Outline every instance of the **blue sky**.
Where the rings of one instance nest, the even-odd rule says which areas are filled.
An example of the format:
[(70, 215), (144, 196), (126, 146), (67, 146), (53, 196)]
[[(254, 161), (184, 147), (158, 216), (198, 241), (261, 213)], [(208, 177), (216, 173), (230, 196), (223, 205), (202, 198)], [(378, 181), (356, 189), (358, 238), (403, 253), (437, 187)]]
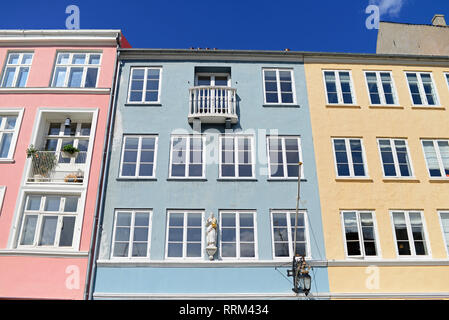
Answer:
[(80, 29), (121, 29), (133, 47), (146, 48), (187, 48), (192, 47), (228, 49), (281, 50), (288, 48), (292, 50), (303, 51), (355, 52), (366, 53), (375, 52), (377, 30), (365, 28), (365, 22), (369, 15), (364, 12), (368, 4), (378, 4), (381, 9), (381, 20), (423, 24), (429, 24), (435, 12), (445, 14), (449, 24), (449, 0), (272, 0), (189, 0), (123, 0), (45, 0), (35, 1), (23, 0), (21, 1), (2, 1), (2, 8), (0, 12), (0, 29), (64, 29), (67, 16), (65, 10), (68, 5), (77, 5), (80, 10)]

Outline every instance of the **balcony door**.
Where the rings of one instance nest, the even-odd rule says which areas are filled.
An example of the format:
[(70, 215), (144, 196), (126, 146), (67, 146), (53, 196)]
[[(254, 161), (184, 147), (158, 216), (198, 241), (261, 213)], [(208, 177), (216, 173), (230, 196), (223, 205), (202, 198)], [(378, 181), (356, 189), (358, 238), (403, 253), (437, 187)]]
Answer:
[(230, 75), (226, 73), (197, 73), (195, 77), (195, 87), (201, 87), (198, 92), (199, 106), (199, 113), (208, 113), (212, 112), (211, 108), (214, 108), (214, 110), (223, 113), (225, 112), (226, 101), (228, 97), (228, 92), (225, 87), (230, 87)]
[[(56, 175), (53, 179), (63, 180), (68, 175), (83, 173), (85, 169), (85, 165), (87, 158), (88, 149), (91, 130), (91, 123), (73, 122), (66, 126), (64, 122), (50, 122), (48, 132), (45, 138), (45, 151), (55, 154), (58, 165), (55, 171)], [(80, 151), (77, 153), (72, 155), (62, 152), (65, 145), (71, 145)]]

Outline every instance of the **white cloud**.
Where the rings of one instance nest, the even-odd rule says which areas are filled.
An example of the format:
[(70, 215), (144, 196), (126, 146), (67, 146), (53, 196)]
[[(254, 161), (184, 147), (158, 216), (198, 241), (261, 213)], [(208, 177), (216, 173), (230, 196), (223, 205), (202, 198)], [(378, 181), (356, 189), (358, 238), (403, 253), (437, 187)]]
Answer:
[(370, 0), (370, 4), (376, 5), (380, 8), (379, 9), (380, 16), (390, 16), (397, 17), (399, 14), (403, 6), (407, 0)]

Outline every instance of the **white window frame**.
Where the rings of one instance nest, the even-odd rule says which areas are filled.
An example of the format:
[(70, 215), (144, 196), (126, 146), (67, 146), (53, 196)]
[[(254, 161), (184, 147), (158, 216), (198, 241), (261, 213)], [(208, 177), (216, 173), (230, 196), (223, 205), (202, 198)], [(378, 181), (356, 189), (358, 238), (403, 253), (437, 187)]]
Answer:
[[(50, 86), (54, 88), (82, 88), (91, 89), (98, 88), (98, 82), (100, 75), (103, 56), (103, 52), (83, 52), (69, 51), (71, 52), (63, 51), (58, 51), (56, 54), (56, 58), (53, 70), (53, 73), (51, 81)], [(80, 87), (71, 87), (67, 84), (69, 84), (70, 72), (72, 68), (83, 68), (83, 73)], [(59, 55), (63, 54), (69, 54), (69, 62), (73, 61), (73, 55), (84, 54), (86, 55), (85, 64), (74, 64), (70, 63), (64, 64), (58, 64)], [(95, 87), (85, 87), (86, 83), (86, 79), (87, 71), (89, 67), (98, 69)], [(63, 86), (56, 86), (55, 79), (56, 75), (57, 75), (56, 71), (58, 67), (66, 67), (66, 72)], [(100, 60), (98, 64), (88, 64), (91, 55), (100, 55)]]
[[(292, 210), (290, 209), (286, 210), (276, 209), (271, 209), (270, 212), (271, 236), (272, 256), (274, 260), (286, 260), (290, 261), (293, 257), (293, 253), (294, 247), (293, 249), (294, 236), (291, 229), (295, 227), (291, 225), (291, 218), (295, 218), (296, 210)], [(289, 257), (277, 257), (275, 254), (274, 228), (273, 218), (273, 214), (277, 213), (287, 213), (287, 229), (288, 235)], [(303, 213), (304, 217), (305, 236), (306, 246), (306, 251), (307, 255), (304, 258), (308, 260), (311, 259), (311, 252), (309, 230), (308, 212), (305, 210), (298, 210), (298, 216)]]
[[(369, 175), (366, 154), (365, 149), (362, 138), (354, 137), (332, 137), (332, 145), (334, 157), (334, 165), (337, 178), (369, 178)], [(338, 173), (338, 166), (335, 147), (334, 140), (344, 140), (345, 142), (346, 153), (348, 158), (348, 162), (349, 170), (350, 175), (346, 176), (340, 176)], [(352, 154), (350, 146), (350, 140), (360, 140), (362, 152), (363, 162), (365, 174), (364, 176), (356, 176), (354, 173)]]
[[(344, 249), (345, 253), (345, 257), (348, 259), (365, 259), (367, 260), (372, 259), (376, 259), (381, 257), (380, 245), (379, 241), (377, 224), (376, 219), (375, 212), (371, 210), (341, 210), (340, 215), (342, 228)], [(359, 239), (359, 243), (361, 254), (359, 255), (349, 255), (347, 251), (346, 227), (344, 220), (344, 213), (355, 213), (357, 221), (357, 228)], [(364, 238), (363, 235), (360, 214), (362, 213), (370, 213), (372, 217), (373, 221), (374, 242), (376, 247), (376, 255), (369, 256), (365, 254)]]
[[(394, 241), (394, 244), (396, 255), (399, 259), (424, 259), (428, 258), (432, 256), (430, 244), (429, 239), (429, 235), (427, 231), (426, 223), (423, 212), (422, 210), (390, 210), (390, 220), (391, 222)], [(404, 213), (405, 220), (407, 231), (408, 240), (410, 248), (411, 254), (409, 255), (400, 255), (398, 248), (395, 226), (393, 217), (393, 213)], [(425, 239), (424, 240), (426, 247), (427, 251), (427, 255), (416, 255), (416, 251), (411, 226), (409, 215), (411, 213), (415, 213), (415, 212), (420, 214), (424, 235)]]
[[(150, 256), (151, 239), (152, 221), (153, 211), (150, 209), (115, 209), (114, 213), (113, 232), (112, 242), (110, 256), (111, 260), (148, 260)], [(135, 223), (135, 219), (136, 213), (148, 213), (149, 215), (148, 235), (147, 246), (147, 252), (146, 256), (132, 257), (132, 247), (134, 235)], [(124, 257), (118, 257), (114, 256), (115, 242), (116, 237), (117, 219), (119, 212), (131, 213), (130, 232), (130, 237), (128, 241), (128, 256)]]
[[(263, 84), (264, 104), (269, 105), (296, 105), (297, 103), (295, 85), (294, 73), (294, 69), (292, 68), (263, 68), (262, 71)], [(278, 102), (267, 102), (266, 100), (265, 75), (265, 71), (272, 71), (276, 72), (276, 78), (277, 88)], [(280, 85), (280, 79), (279, 72), (282, 71), (289, 71), (291, 76), (292, 84), (292, 94), (293, 102), (290, 103), (286, 102), (282, 102), (282, 93)]]
[(0, 186), (0, 215), (1, 217), (1, 212), (4, 198), (6, 193), (6, 186)]
[(443, 75), (446, 83), (448, 87), (449, 90), (449, 72), (443, 72)]
[[(166, 216), (166, 228), (165, 251), (165, 259), (170, 260), (183, 260), (192, 261), (202, 260), (204, 259), (205, 243), (204, 245), (205, 239), (205, 223), (204, 219), (205, 211), (203, 210), (177, 210), (179, 209), (174, 210), (168, 209)], [(201, 213), (201, 257), (187, 257), (187, 218), (189, 213)], [(183, 230), (182, 253), (182, 257), (168, 257), (169, 232), (169, 226), (170, 228), (169, 222), (170, 222), (169, 218), (171, 213), (183, 213)]]
[[(377, 106), (399, 106), (399, 101), (394, 80), (393, 75), (391, 71), (383, 71), (365, 70), (364, 73), (368, 96), (370, 101), (370, 105)], [(380, 102), (379, 104), (374, 104), (371, 100), (371, 93), (370, 95), (369, 85), (367, 77), (367, 73), (375, 73), (376, 75), (376, 83), (377, 85)], [(391, 81), (393, 100), (394, 98), (394, 102), (393, 104), (389, 104), (387, 103), (385, 98), (385, 94), (382, 81), (381, 78), (381, 73), (387, 73), (390, 75)]]
[[(449, 259), (449, 240), (446, 240), (444, 226), (443, 228), (443, 223), (442, 214), (449, 214), (449, 210), (438, 210), (438, 214), (441, 231), (442, 232), (443, 242), (445, 246), (445, 250), (448, 257)], [(449, 233), (449, 230), (448, 231)]]
[[(255, 144), (253, 135), (229, 134), (223, 134), (219, 136), (219, 179), (228, 179), (232, 180), (237, 179), (241, 180), (250, 179), (255, 179), (255, 152), (254, 148)], [(250, 156), (251, 154), (251, 164), (252, 172), (251, 176), (247, 177), (239, 177), (238, 172), (239, 159), (238, 154), (240, 150), (238, 150), (238, 138), (249, 138), (251, 145)], [(234, 139), (234, 150), (233, 152), (234, 156), (234, 160), (235, 176), (229, 177), (222, 176), (222, 171), (223, 159), (222, 157), (223, 139), (230, 138)]]
[[(357, 105), (356, 99), (356, 95), (354, 86), (353, 81), (352, 70), (322, 70), (322, 75), (324, 86), (326, 99), (326, 103), (329, 105), (346, 105), (350, 106)], [(329, 102), (325, 76), (325, 72), (334, 72), (336, 85), (338, 103), (333, 103)], [(348, 72), (349, 74), (350, 80), (349, 84), (350, 84), (352, 103), (351, 104), (347, 103), (344, 102), (343, 97), (342, 88), (341, 90), (340, 72)]]
[[(423, 151), (424, 159), (425, 161), (428, 174), (430, 179), (449, 179), (449, 176), (446, 175), (443, 162), (442, 159), (440, 149), (438, 145), (439, 140), (440, 141), (449, 141), (446, 139), (421, 139), (421, 144)], [(428, 161), (427, 161), (423, 142), (425, 141), (431, 141), (435, 150), (440, 171), (441, 175), (440, 177), (430, 175), (430, 171)]]
[[(9, 149), (8, 156), (5, 158), (0, 158), (0, 163), (4, 163), (13, 162), (13, 161), (16, 145), (18, 138), (22, 121), (24, 111), (23, 107), (19, 109), (1, 109), (0, 112), (0, 116), (4, 117), (5, 116), (17, 116), (13, 135), (11, 141)], [(3, 120), (3, 125), (0, 121), (0, 142), (2, 141), (3, 137), (3, 129), (5, 120)]]
[(215, 77), (227, 77), (227, 85), (225, 86), (230, 87), (231, 85), (231, 75), (228, 73), (216, 73), (198, 72), (200, 73), (195, 73), (195, 86), (199, 86), (198, 83), (198, 77), (204, 76), (209, 77), (211, 78), (211, 82), (210, 86), (216, 86), (215, 81)]
[[(384, 179), (414, 179), (415, 177), (412, 160), (411, 158), (410, 149), (408, 145), (408, 141), (407, 139), (399, 138), (377, 138), (377, 142), (379, 155)], [(392, 149), (393, 160), (395, 166), (396, 176), (386, 176), (385, 173), (384, 164), (382, 158), (381, 150), (380, 145), (380, 140), (388, 140), (390, 141), (390, 145)], [(397, 154), (396, 147), (394, 143), (395, 140), (401, 140), (405, 141), (405, 145), (407, 150), (407, 154), (409, 162), (410, 168), (410, 175), (408, 176), (404, 176), (400, 175), (399, 161), (398, 160)]]
[[(119, 178), (128, 179), (154, 179), (156, 175), (157, 156), (158, 144), (158, 135), (140, 135), (124, 134), (122, 142), (122, 151), (119, 169)], [(153, 171), (151, 176), (139, 176), (140, 160), (141, 153), (142, 149), (142, 138), (155, 138), (155, 145), (153, 163)], [(127, 137), (135, 138), (139, 139), (138, 145), (136, 165), (136, 174), (133, 176), (123, 176), (122, 173), (123, 164), (125, 149), (125, 143)]]
[[(160, 100), (162, 84), (162, 74), (163, 68), (161, 67), (156, 66), (146, 67), (140, 66), (130, 67), (129, 78), (129, 80), (127, 96), (127, 104), (144, 104), (149, 105), (156, 104), (160, 104)], [(147, 80), (148, 72), (151, 68), (151, 70), (155, 69), (159, 70), (159, 78), (158, 93), (158, 97), (157, 101), (145, 101), (145, 96), (147, 85)], [(136, 70), (144, 70), (144, 80), (142, 92), (142, 99), (139, 101), (130, 101), (131, 95), (132, 80), (133, 72)]]
[[(49, 250), (54, 251), (73, 251), (78, 247), (79, 239), (81, 238), (82, 220), (82, 214), (84, 206), (83, 200), (81, 194), (41, 193), (25, 193), (24, 198), (24, 203), (20, 215), (21, 220), (17, 238), (17, 249)], [(42, 221), (45, 216), (57, 216), (57, 223), (55, 235), (54, 245), (38, 245), (42, 234)], [(65, 246), (63, 247), (59, 246), (60, 236), (63, 225), (63, 217), (75, 217), (75, 219), (72, 242), (72, 247)], [(26, 220), (25, 217), (30, 215), (37, 216), (37, 221), (34, 235), (33, 244), (29, 245), (25, 245), (21, 244)], [(59, 211), (44, 211), (46, 201), (46, 197), (61, 197)], [(64, 208), (66, 197), (78, 197), (77, 212), (63, 212)], [(36, 211), (26, 209), (28, 205), (29, 196), (41, 196), (40, 208)]]
[[(31, 67), (34, 59), (34, 54), (33, 50), (28, 52), (24, 51), (22, 52), (8, 52), (6, 59), (2, 77), (1, 80), (1, 87), (4, 88), (16, 88), (17, 86), (18, 76), (22, 67), (28, 67), (28, 72), (27, 79), (24, 86), (25, 88), (27, 85), (28, 79), (31, 71)], [(15, 64), (9, 64), (9, 59), (11, 54), (19, 54), (19, 61), (22, 62), (24, 53), (25, 54), (32, 54), (31, 61), (29, 64), (21, 64), (23, 63)], [(8, 87), (3, 85), (3, 84), (5, 80), (7, 69), (13, 67), (15, 67), (14, 76), (12, 86)]]
[[(87, 160), (90, 155), (89, 152), (91, 141), (93, 138), (92, 133), (92, 122), (79, 121), (75, 122), (77, 125), (75, 135), (76, 136), (64, 135), (64, 130), (65, 126), (64, 121), (58, 122), (60, 121), (48, 121), (48, 129), (45, 138), (44, 142), (46, 143), (47, 140), (57, 140), (56, 152), (57, 162), (59, 166), (70, 165), (77, 165), (82, 166), (86, 164)], [(77, 148), (79, 144), (79, 141), (88, 141), (87, 151), (83, 151), (86, 153), (86, 161), (83, 163), (76, 163), (76, 157), (71, 157), (69, 163), (59, 163), (62, 151), (62, 146), (65, 140), (73, 140), (73, 147)], [(52, 123), (56, 124), (60, 124), (59, 135), (50, 135), (49, 132), (50, 126)], [(90, 124), (90, 136), (82, 136), (81, 134), (82, 124)]]
[[(268, 165), (268, 180), (298, 180), (298, 177), (288, 177), (287, 166), (287, 159), (286, 154), (285, 139), (291, 139), (296, 138), (298, 141), (298, 145), (299, 161), (303, 162), (302, 148), (301, 141), (301, 136), (277, 135), (267, 135), (266, 140), (267, 155)], [(283, 167), (284, 177), (272, 177), (271, 170), (271, 165), (269, 143), (269, 138), (281, 139), (282, 143), (283, 163)], [(300, 169), (301, 169), (301, 180), (305, 179), (304, 172), (304, 165), (302, 165)]]
[[(439, 107), (440, 105), (440, 101), (436, 85), (433, 76), (433, 72), (408, 71), (404, 71), (405, 80), (407, 84), (410, 100), (413, 106)], [(434, 91), (435, 99), (435, 104), (431, 105), (428, 103), (423, 84), (421, 76), (423, 74), (429, 74), (432, 82), (432, 87)], [(416, 74), (418, 82), (417, 84), (422, 104), (416, 104), (414, 103), (412, 94), (407, 76), (407, 74)]]
[[(219, 230), (220, 234), (219, 239), (220, 244), (219, 247), (219, 255), (222, 260), (258, 260), (258, 252), (257, 229), (257, 212), (254, 210), (219, 210)], [(236, 238), (235, 242), (236, 246), (236, 257), (223, 257), (222, 254), (222, 214), (228, 214), (233, 212), (235, 215), (235, 222)], [(254, 243), (255, 257), (241, 257), (240, 248), (241, 241), (240, 240), (240, 214), (252, 214), (253, 218), (254, 239)]]
[[(172, 135), (171, 134), (170, 143), (169, 178), (172, 179), (189, 179), (193, 180), (198, 179), (205, 179), (206, 163), (206, 136), (202, 134), (176, 134)], [(173, 149), (173, 143), (175, 138), (186, 138), (186, 147), (185, 176), (172, 176), (172, 168), (173, 162), (172, 164), (173, 159), (172, 155)], [(188, 168), (190, 164), (190, 149), (191, 151), (190, 142), (190, 137), (197, 138), (201, 138), (202, 142), (202, 175), (198, 176), (190, 177), (188, 174)]]

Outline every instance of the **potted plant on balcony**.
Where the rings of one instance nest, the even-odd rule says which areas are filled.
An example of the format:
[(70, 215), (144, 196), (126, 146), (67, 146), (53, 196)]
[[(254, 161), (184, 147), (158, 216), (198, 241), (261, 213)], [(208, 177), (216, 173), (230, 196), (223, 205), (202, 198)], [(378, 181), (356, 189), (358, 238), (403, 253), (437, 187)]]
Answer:
[(57, 166), (57, 160), (56, 156), (53, 152), (49, 151), (40, 151), (30, 144), (30, 147), (26, 149), (27, 158), (31, 158), (32, 162), (32, 173), (34, 177), (34, 181), (43, 181), (48, 180), (48, 176), (51, 171)]
[(64, 181), (66, 182), (83, 183), (84, 177), (84, 173), (83, 171), (79, 169), (77, 172), (74, 172), (69, 174), (65, 176)]
[(73, 145), (69, 144), (63, 147), (61, 154), (61, 156), (65, 158), (74, 157), (76, 158), (79, 152), (79, 149), (75, 148)]

